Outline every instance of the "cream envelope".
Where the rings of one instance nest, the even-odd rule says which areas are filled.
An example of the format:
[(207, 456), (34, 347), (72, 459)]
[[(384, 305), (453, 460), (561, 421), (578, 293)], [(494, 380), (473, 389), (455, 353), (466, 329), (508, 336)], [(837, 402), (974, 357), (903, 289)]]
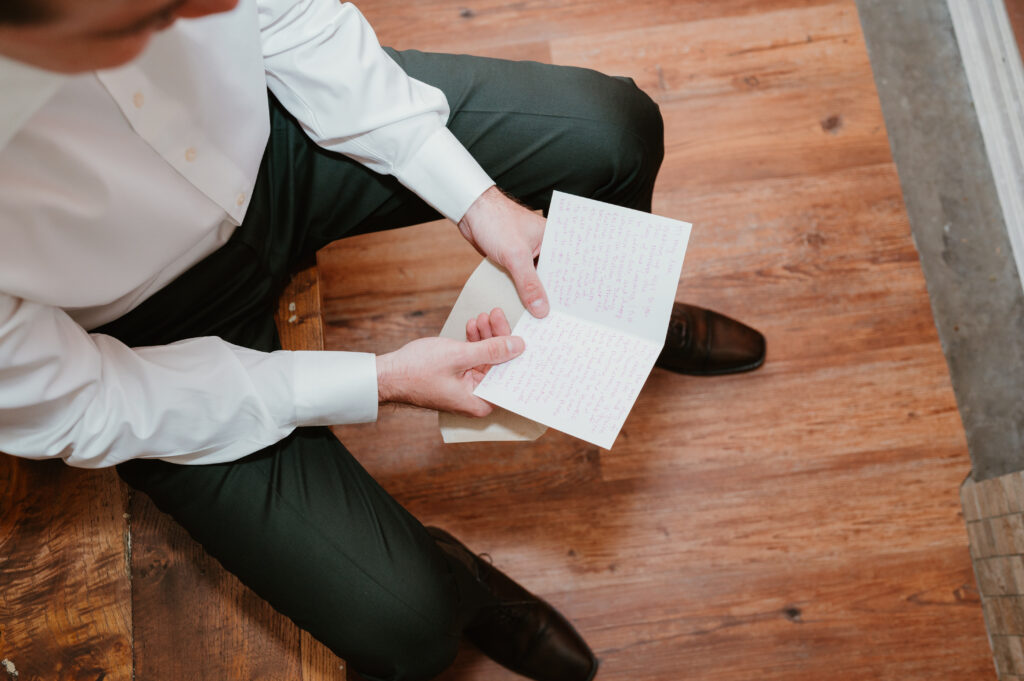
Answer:
[[(441, 331), (440, 336), (464, 341), (466, 321), (499, 306), (505, 313), (511, 327), (515, 326), (525, 309), (519, 299), (510, 276), (505, 271), (485, 258), (467, 281)], [(496, 406), (489, 416), (482, 418), (459, 416), (443, 412), (439, 413), (439, 423), (444, 443), (485, 441), (527, 441), (536, 439), (546, 431), (546, 426)]]

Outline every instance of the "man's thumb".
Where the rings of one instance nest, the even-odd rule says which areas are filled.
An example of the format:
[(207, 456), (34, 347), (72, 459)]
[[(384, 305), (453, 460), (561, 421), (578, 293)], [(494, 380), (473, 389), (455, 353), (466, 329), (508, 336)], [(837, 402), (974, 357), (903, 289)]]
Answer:
[(474, 366), (482, 364), (499, 364), (510, 360), (521, 354), (525, 348), (525, 342), (520, 336), (499, 336), (470, 344), (473, 355), (472, 363)]
[(516, 260), (507, 264), (507, 269), (512, 277), (519, 296), (522, 303), (533, 316), (541, 318), (548, 314), (550, 307), (547, 297), (532, 260), (528, 257), (521, 260)]

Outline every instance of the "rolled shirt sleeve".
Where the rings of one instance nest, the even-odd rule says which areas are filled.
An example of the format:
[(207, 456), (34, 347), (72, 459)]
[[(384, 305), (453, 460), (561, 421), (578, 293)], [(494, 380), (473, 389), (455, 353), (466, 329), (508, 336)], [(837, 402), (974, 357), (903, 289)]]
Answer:
[(375, 421), (377, 413), (376, 361), (372, 354), (337, 352), (258, 352), (211, 337), (195, 338), (164, 346), (129, 348), (110, 336), (87, 333), (60, 309), (0, 294), (0, 355), (6, 359), (0, 369), (0, 451), (28, 458), (60, 458), (74, 466), (89, 468), (111, 466), (133, 458), (157, 458), (183, 464), (208, 464), (235, 460), (277, 442), (298, 426)]
[(409, 77), (380, 46), (373, 31), (360, 12), (350, 3), (340, 4), (335, 0), (258, 0), (265, 72), (270, 90), (319, 146), (342, 153), (378, 172), (392, 175), (449, 219), (458, 222), (471, 204), (494, 182), (445, 126), (450, 111), (442, 91)]

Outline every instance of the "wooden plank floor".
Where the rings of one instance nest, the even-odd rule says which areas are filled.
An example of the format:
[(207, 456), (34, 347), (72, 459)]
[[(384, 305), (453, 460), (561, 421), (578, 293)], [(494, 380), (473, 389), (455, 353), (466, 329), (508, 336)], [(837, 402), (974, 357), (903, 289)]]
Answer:
[(96, 471), (71, 468), (58, 461), (33, 461), (0, 454), (0, 678), (12, 681), (61, 681), (108, 678), (117, 681), (132, 679), (132, 617), (130, 573), (126, 539), (129, 527), (125, 511), (126, 494), (113, 470)]
[[(754, 374), (706, 380), (654, 371), (613, 450), (607, 452), (551, 431), (536, 443), (444, 446), (433, 414), (410, 409), (384, 409), (378, 424), (337, 429), (344, 442), (384, 485), (424, 521), (446, 527), (570, 615), (602, 658), (601, 680), (985, 679), (994, 677), (958, 502), (958, 486), (970, 468), (965, 442), (913, 244), (853, 1), (773, 0), (477, 0), (376, 0), (362, 8), (386, 45), (578, 64), (632, 77), (660, 103), (666, 122), (667, 156), (655, 195), (655, 211), (695, 225), (678, 297), (745, 319), (765, 332), (769, 346), (768, 364)], [(435, 334), (478, 257), (449, 224), (435, 224), (343, 241), (321, 252), (328, 348), (386, 352), (418, 336)], [(444, 679), (493, 681), (515, 678), (467, 648)]]

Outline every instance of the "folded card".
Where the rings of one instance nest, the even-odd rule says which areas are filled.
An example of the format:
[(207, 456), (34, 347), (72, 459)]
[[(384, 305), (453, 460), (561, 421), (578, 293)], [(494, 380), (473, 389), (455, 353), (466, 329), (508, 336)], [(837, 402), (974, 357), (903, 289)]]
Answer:
[[(537, 271), (551, 302), (551, 313), (541, 320), (521, 313), (512, 333), (524, 337), (526, 351), (510, 362), (492, 367), (474, 394), (510, 412), (580, 438), (604, 448), (611, 448), (663, 346), (691, 228), (691, 224), (555, 191), (550, 208)], [(485, 306), (469, 315), (492, 308)]]

